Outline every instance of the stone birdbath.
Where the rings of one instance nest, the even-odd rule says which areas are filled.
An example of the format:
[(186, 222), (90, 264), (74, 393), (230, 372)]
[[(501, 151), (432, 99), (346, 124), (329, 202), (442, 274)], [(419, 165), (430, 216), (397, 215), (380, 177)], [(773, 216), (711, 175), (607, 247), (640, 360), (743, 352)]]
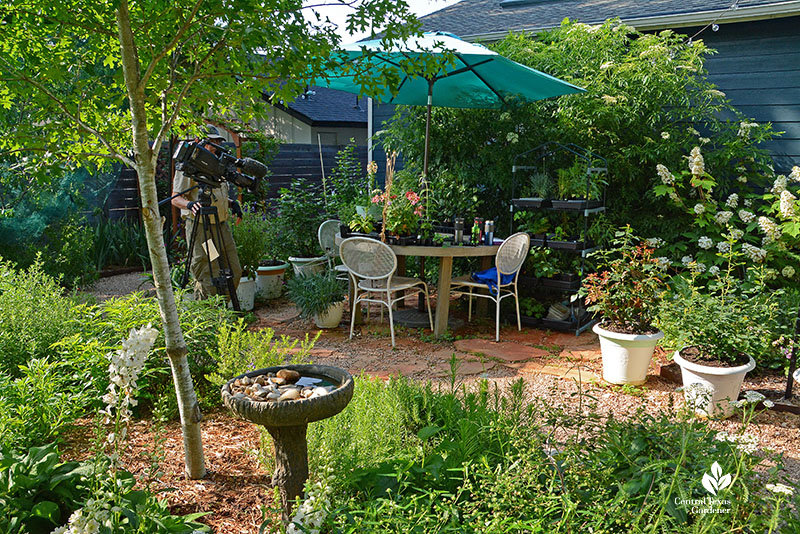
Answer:
[(284, 521), (288, 521), (293, 502), (301, 495), (308, 476), (307, 427), (308, 423), (328, 418), (340, 412), (351, 400), (354, 389), (353, 377), (346, 371), (335, 367), (322, 365), (289, 365), (256, 370), (240, 375), (226, 383), (222, 389), (223, 404), (239, 417), (265, 427), (272, 437), (276, 465), (272, 481), (280, 490)]

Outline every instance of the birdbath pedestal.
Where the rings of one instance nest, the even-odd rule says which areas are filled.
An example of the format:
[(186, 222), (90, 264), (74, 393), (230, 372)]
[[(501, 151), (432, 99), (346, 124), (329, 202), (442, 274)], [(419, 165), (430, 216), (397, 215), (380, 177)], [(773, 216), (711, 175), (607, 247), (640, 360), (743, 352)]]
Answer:
[[(308, 458), (306, 434), (308, 423), (328, 418), (340, 412), (351, 400), (354, 388), (353, 377), (346, 371), (332, 366), (316, 365), (289, 365), (262, 369), (242, 374), (226, 383), (222, 389), (223, 404), (236, 415), (251, 422), (264, 426), (271, 435), (276, 463), (272, 481), (280, 490), (284, 522), (288, 522), (293, 502), (301, 496), (308, 476)], [(316, 379), (332, 390), (327, 394), (294, 400), (257, 400), (249, 395), (234, 391), (234, 384), (246, 377), (249, 382), (272, 373), (276, 373), (283, 369), (297, 371), (303, 380)]]

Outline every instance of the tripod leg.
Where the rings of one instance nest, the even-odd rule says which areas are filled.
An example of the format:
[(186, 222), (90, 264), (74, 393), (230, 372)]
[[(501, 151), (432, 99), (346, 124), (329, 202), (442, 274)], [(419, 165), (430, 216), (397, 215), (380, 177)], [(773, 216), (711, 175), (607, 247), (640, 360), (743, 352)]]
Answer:
[(218, 260), (220, 268), (220, 273), (225, 273), (227, 292), (230, 297), (233, 308), (236, 312), (241, 311), (241, 308), (233, 278), (232, 272), (230, 268), (231, 264), (228, 254), (225, 240), (223, 238), (221, 224), (218, 222), (216, 226), (217, 240), (219, 244), (218, 249), (220, 256)]
[(184, 271), (181, 282), (181, 288), (185, 289), (188, 283), (190, 273), (194, 254), (194, 248), (196, 244), (197, 230), (197, 225), (195, 220), (187, 218), (185, 219), (186, 229), (191, 223), (191, 230), (187, 232), (189, 234), (189, 240), (187, 252), (187, 259), (186, 259)]

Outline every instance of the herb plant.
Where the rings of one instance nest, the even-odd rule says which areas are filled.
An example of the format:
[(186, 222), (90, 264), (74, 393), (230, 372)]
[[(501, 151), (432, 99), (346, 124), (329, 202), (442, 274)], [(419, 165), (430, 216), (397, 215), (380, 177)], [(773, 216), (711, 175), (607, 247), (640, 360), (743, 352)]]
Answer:
[(333, 271), (328, 271), (321, 273), (293, 277), (287, 284), (288, 296), (300, 309), (303, 317), (312, 317), (324, 313), (331, 305), (341, 302), (345, 299), (345, 288), (341, 280), (337, 280)]
[(264, 217), (253, 209), (244, 209), (241, 221), (231, 224), (233, 237), (242, 269), (242, 277), (254, 278), (260, 262), (264, 258), (267, 245), (267, 239), (270, 232)]

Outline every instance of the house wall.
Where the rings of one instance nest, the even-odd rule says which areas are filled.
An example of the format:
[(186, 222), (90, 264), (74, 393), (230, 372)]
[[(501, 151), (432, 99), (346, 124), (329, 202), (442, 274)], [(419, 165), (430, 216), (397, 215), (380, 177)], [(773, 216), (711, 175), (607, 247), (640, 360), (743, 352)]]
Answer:
[(318, 144), (317, 134), (320, 134), (322, 145), (347, 145), (352, 137), (358, 146), (366, 146), (367, 142), (366, 126), (359, 128), (350, 127), (312, 126), (282, 110), (271, 106), (268, 111), (258, 125), (266, 135), (273, 136), (288, 144)]
[[(763, 21), (732, 24), (720, 24), (718, 31), (705, 30), (701, 36), (707, 45), (717, 50), (718, 54), (710, 57), (706, 63), (709, 73), (709, 79), (723, 91), (739, 111), (758, 122), (772, 122), (774, 131), (784, 131), (783, 135), (762, 145), (773, 157), (776, 171), (786, 173), (795, 165), (800, 165), (800, 33), (800, 16)], [(681, 30), (690, 35), (694, 32)]]

